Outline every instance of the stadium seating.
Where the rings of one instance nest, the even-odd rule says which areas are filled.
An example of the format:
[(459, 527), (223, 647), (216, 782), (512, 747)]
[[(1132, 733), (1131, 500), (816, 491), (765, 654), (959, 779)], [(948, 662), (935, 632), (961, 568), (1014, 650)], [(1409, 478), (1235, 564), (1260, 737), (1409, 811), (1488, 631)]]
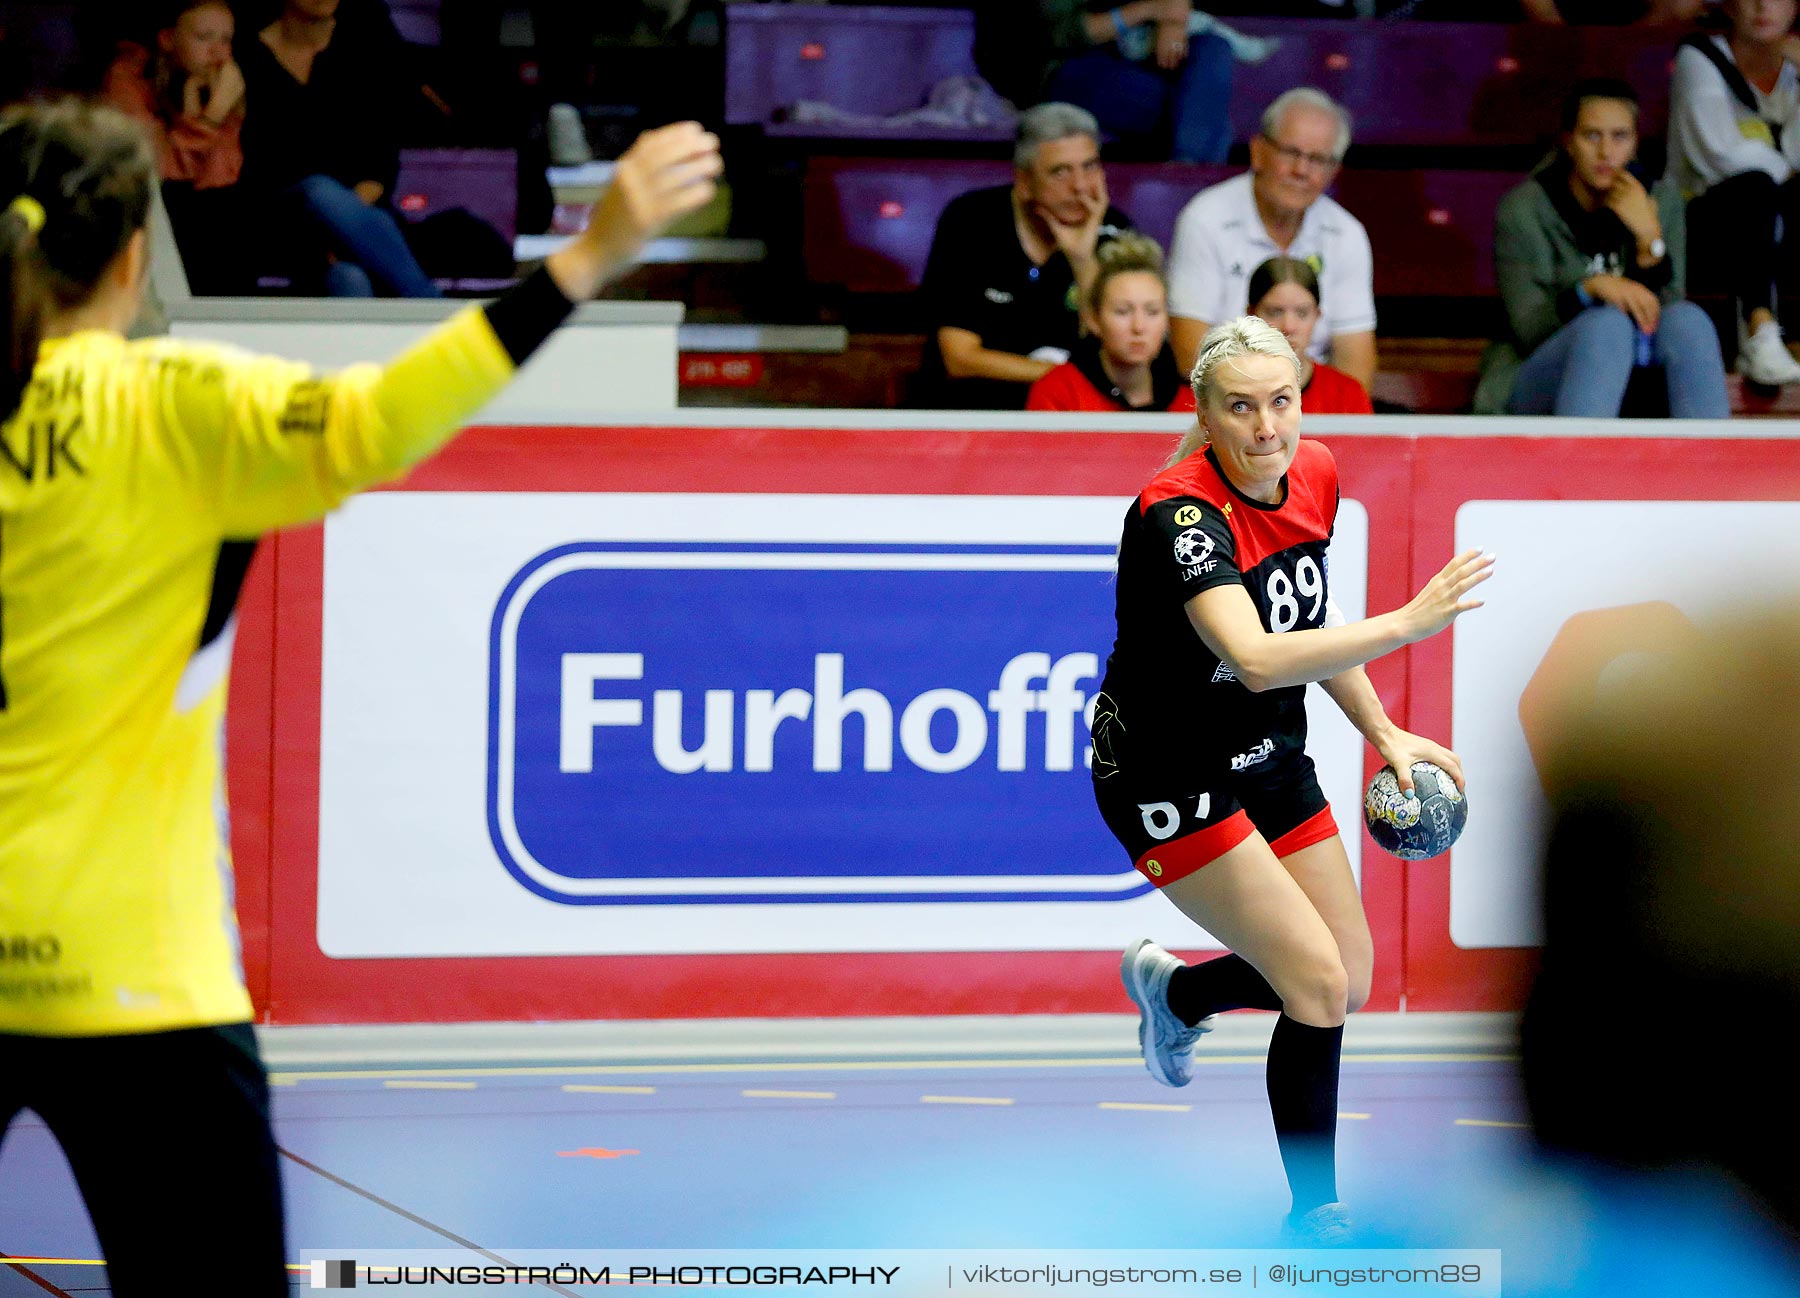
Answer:
[[(1392, 23), (1232, 18), (1240, 31), (1280, 39), (1274, 55), (1260, 65), (1240, 64), (1232, 106), (1233, 138), (1243, 142), (1257, 130), (1262, 106), (1282, 89), (1307, 83), (1323, 89), (1351, 109), (1358, 146), (1466, 150), (1529, 147), (1552, 136), (1563, 91), (1579, 75), (1617, 75), (1631, 80), (1644, 98), (1644, 118), (1658, 134), (1666, 114), (1669, 65), (1677, 33), (1653, 28), (1519, 26), (1425, 22)], [(972, 11), (871, 6), (734, 4), (727, 7), (726, 121), (763, 127), (770, 135), (870, 139), (993, 139), (998, 132), (812, 125), (783, 120), (785, 111), (804, 99), (878, 118), (917, 108), (938, 80), (974, 73)]]
[(409, 220), (418, 220), (455, 208), (464, 208), (493, 226), (510, 244), (517, 232), (518, 184), (518, 157), (512, 150), (486, 149), (403, 149), (394, 194), (394, 203)]
[(871, 117), (885, 117), (921, 107), (933, 85), (946, 78), (975, 75), (973, 14), (967, 10), (884, 7), (738, 4), (727, 7), (725, 121), (735, 125), (761, 125), (772, 135), (916, 139), (1006, 139), (1011, 131), (964, 131), (914, 127), (893, 129), (786, 122), (784, 112), (800, 101), (815, 101)]
[(388, 5), (396, 26), (405, 40), (414, 45), (436, 47), (442, 43), (442, 0), (388, 0)]
[[(804, 189), (804, 244), (809, 280), (818, 285), (838, 285), (857, 293), (900, 293), (917, 287), (939, 214), (957, 193), (1010, 180), (1010, 165), (1000, 160), (911, 160), (821, 157), (809, 161)], [(1345, 171), (1333, 192), (1367, 225), (1375, 252), (1376, 294), (1381, 297), (1491, 297), (1495, 291), (1491, 256), (1494, 210), (1501, 196), (1521, 179), (1513, 172)], [(1111, 198), (1145, 232), (1167, 246), (1181, 207), (1200, 189), (1235, 173), (1236, 168), (1198, 165), (1126, 163), (1107, 168)]]

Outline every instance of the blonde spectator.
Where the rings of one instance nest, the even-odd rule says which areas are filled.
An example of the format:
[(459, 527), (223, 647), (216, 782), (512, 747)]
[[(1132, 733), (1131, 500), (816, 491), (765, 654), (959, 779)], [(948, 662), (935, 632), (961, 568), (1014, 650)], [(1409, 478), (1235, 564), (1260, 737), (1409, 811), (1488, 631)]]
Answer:
[(1085, 332), (1067, 360), (1033, 384), (1027, 399), (1027, 410), (1108, 412), (1129, 411), (1195, 411), (1194, 397), (1167, 341), (1167, 293), (1161, 248), (1149, 237), (1127, 231), (1099, 248), (1097, 274), (1084, 296), (1082, 322)]

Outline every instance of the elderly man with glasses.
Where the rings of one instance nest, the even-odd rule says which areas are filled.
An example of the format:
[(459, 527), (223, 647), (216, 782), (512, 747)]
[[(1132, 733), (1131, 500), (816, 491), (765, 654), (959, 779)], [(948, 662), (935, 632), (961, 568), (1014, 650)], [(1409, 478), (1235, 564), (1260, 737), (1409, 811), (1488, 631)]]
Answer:
[(1264, 111), (1260, 132), (1250, 143), (1251, 171), (1205, 189), (1186, 204), (1176, 223), (1169, 267), (1171, 339), (1181, 367), (1191, 368), (1201, 338), (1213, 324), (1245, 314), (1249, 276), (1259, 264), (1275, 254), (1295, 257), (1312, 263), (1320, 283), (1320, 320), (1308, 351), (1370, 387), (1377, 366), (1371, 247), (1363, 225), (1324, 192), (1335, 178), (1350, 142), (1350, 120), (1344, 109), (1318, 90), (1302, 86), (1282, 94)]

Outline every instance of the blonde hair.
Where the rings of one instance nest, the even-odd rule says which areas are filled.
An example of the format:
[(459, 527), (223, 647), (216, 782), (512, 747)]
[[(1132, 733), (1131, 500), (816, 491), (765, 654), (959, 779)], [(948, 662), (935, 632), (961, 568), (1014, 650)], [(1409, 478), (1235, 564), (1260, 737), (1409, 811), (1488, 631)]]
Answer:
[(1098, 269), (1084, 296), (1083, 304), (1089, 315), (1098, 316), (1107, 286), (1112, 278), (1125, 273), (1146, 273), (1155, 276), (1167, 292), (1163, 250), (1154, 239), (1134, 231), (1127, 231), (1100, 245), (1096, 253)]
[[(1213, 326), (1202, 340), (1190, 379), (1197, 406), (1203, 412), (1217, 367), (1250, 354), (1268, 355), (1285, 360), (1293, 367), (1296, 385), (1300, 382), (1301, 362), (1285, 337), (1268, 323), (1255, 316), (1243, 316)], [(1164, 467), (1170, 467), (1202, 448), (1211, 439), (1196, 416), (1196, 426), (1182, 438)]]

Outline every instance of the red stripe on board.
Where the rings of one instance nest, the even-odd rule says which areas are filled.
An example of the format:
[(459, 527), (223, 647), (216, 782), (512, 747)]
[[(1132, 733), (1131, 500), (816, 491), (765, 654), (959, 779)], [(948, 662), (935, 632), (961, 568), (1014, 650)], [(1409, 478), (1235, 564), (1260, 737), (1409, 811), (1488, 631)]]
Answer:
[(541, 428), (473, 428), (394, 487), (414, 491), (708, 492), (891, 494), (1118, 495), (1122, 500), (1134, 496), (1152, 476), (1176, 440), (1168, 434), (905, 431), (847, 429)]
[(274, 550), (279, 538), (270, 536), (260, 546), (240, 594), (226, 717), (226, 774), (230, 813), (230, 841), (246, 984), (258, 1009), (267, 1001), (270, 901), (272, 727), (275, 701), (276, 602)]

